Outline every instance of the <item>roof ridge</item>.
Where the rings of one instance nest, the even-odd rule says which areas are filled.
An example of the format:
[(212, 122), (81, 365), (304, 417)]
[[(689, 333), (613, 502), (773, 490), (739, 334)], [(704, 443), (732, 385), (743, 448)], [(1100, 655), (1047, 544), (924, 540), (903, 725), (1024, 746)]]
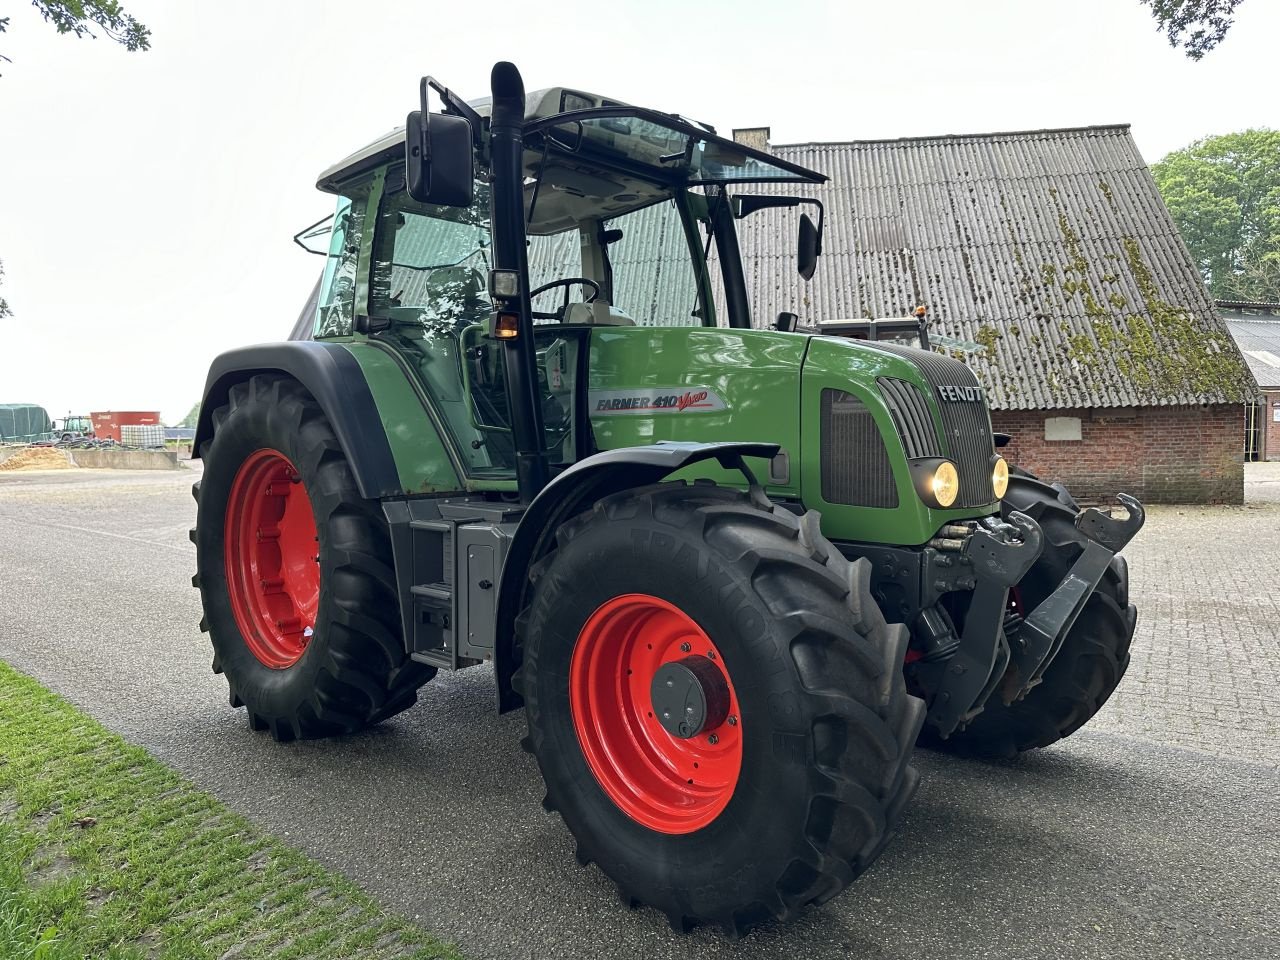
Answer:
[(1126, 123), (1105, 124), (973, 133), (951, 133), (930, 135), (877, 138), (844, 141), (830, 140), (777, 144), (769, 143), (769, 149), (827, 146), (852, 146), (897, 143), (903, 144), (921, 142), (951, 140), (969, 140), (1014, 137), (1034, 137), (1055, 134), (1082, 133), (1129, 133), (1132, 124)]

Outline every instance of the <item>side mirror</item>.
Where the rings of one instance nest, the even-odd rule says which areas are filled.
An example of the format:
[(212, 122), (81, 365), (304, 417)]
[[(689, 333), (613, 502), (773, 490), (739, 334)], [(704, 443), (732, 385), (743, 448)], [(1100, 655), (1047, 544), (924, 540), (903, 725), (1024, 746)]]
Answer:
[(473, 201), (474, 173), (472, 146), (473, 134), (470, 122), (464, 117), (415, 110), (407, 116), (406, 124), (405, 158), (406, 164), (406, 190), (414, 200), (435, 205), (461, 207), (469, 207)]
[(785, 312), (779, 312), (773, 325), (773, 329), (783, 332), (794, 332), (797, 326), (799, 319), (797, 313), (784, 311)]
[(817, 260), (820, 250), (820, 236), (819, 231), (807, 214), (801, 214), (798, 236), (798, 250), (797, 263), (799, 275), (807, 281), (812, 278), (816, 270)]

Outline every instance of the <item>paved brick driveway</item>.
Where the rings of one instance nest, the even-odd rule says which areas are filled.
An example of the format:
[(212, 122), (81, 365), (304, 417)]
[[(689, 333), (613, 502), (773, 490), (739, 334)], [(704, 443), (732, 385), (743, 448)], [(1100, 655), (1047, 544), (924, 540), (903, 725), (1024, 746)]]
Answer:
[(1152, 507), (1144, 530), (1128, 549), (1133, 597), (1141, 612), (1129, 673), (1105, 709), (1088, 727), (1280, 767), (1280, 462), (1248, 465), (1245, 507)]
[(195, 627), (200, 614), (191, 578), (192, 473), (156, 474), (86, 471), (0, 476), (0, 657), (39, 678), (254, 821), (355, 880), (384, 905), (459, 943), (474, 960), (703, 960), (990, 958), (994, 960), (1279, 960), (1277, 891), (1280, 887), (1280, 609), (1268, 576), (1280, 560), (1280, 464), (1249, 468), (1251, 505), (1239, 508), (1158, 508), (1128, 553), (1141, 620), (1129, 676), (1095, 721), (1068, 740), (1008, 763), (986, 764), (922, 750), (916, 757), (924, 778), (899, 836), (879, 863), (842, 896), (788, 925), (763, 928), (735, 945), (707, 929), (676, 937), (657, 912), (619, 910), (612, 885), (598, 870), (576, 868), (567, 831), (537, 805), (543, 790), (534, 764), (518, 747), (523, 715), (493, 715), (491, 677), (485, 667), (444, 676), (427, 685), (419, 705), (379, 728), (336, 740), (278, 745), (248, 730), (242, 712), (228, 708), (225, 682), (209, 672), (208, 640)]

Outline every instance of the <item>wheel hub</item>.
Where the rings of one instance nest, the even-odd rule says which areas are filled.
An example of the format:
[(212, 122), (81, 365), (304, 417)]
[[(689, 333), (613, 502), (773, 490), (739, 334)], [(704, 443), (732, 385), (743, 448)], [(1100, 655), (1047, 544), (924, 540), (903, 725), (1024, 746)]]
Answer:
[(652, 710), (662, 727), (673, 736), (682, 739), (692, 738), (706, 730), (714, 730), (724, 722), (729, 713), (729, 689), (724, 675), (708, 658), (691, 655), (680, 660), (665, 663), (656, 670), (651, 687)]
[(585, 759), (600, 788), (631, 819), (661, 834), (687, 834), (704, 827), (721, 815), (735, 792), (743, 761), (743, 724), (731, 674), (721, 652), (693, 618), (669, 601), (647, 594), (625, 594), (604, 602), (581, 628), (571, 657), (569, 691), (574, 728)]
[(275, 449), (262, 448), (249, 455), (238, 469), (228, 496), (224, 536), (226, 577), (232, 610), (246, 646), (263, 665), (275, 669), (287, 669), (300, 659), (313, 636), (319, 604), (320, 580), (318, 538), (312, 505), (296, 468), (289, 459)]

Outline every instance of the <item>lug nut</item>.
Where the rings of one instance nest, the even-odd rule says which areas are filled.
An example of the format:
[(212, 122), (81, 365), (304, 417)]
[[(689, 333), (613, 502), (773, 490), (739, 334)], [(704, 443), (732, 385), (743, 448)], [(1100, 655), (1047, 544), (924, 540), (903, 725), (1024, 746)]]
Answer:
[(707, 655), (709, 659), (714, 660), (716, 659), (716, 655), (714, 651), (709, 651)]
[(731, 726), (736, 726), (738, 721), (736, 715), (730, 715), (727, 719), (727, 723)]
[(718, 744), (718, 735), (714, 733), (709, 735), (708, 742), (713, 745)]
[(691, 645), (688, 641), (681, 643), (680, 648), (681, 651), (687, 653), (691, 651)]

